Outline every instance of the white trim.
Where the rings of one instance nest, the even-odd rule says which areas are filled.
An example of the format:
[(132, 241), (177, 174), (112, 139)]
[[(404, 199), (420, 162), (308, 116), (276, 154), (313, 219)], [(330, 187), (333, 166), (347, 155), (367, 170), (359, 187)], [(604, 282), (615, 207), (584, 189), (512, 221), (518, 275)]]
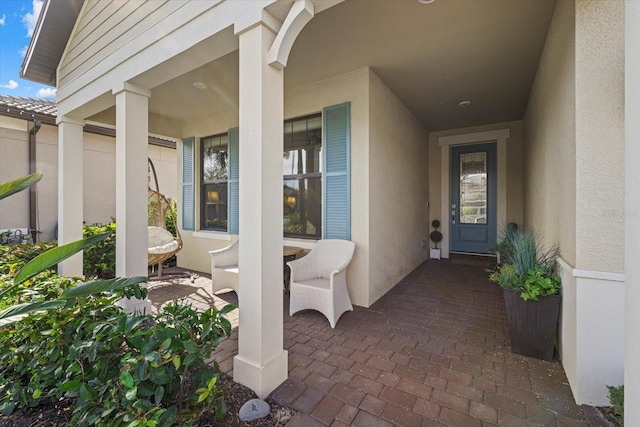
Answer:
[(204, 231), (195, 231), (191, 233), (192, 237), (195, 238), (216, 239), (217, 240), (231, 241), (232, 237), (230, 236), (232, 235), (225, 232), (213, 231)]
[(113, 86), (112, 93), (115, 96), (123, 92), (128, 92), (133, 93), (149, 98), (151, 97), (151, 92), (149, 89), (139, 85), (128, 82), (120, 82)]
[(461, 134), (456, 135), (439, 137), (437, 142), (441, 147), (441, 220), (443, 239), (441, 243), (442, 256), (448, 259), (450, 250), (449, 233), (450, 215), (449, 211), (450, 203), (450, 146), (490, 142), (495, 141), (497, 146), (497, 231), (505, 227), (507, 221), (506, 216), (506, 202), (507, 198), (506, 189), (507, 176), (506, 167), (506, 144), (510, 136), (510, 128), (496, 130)]
[(237, 37), (259, 25), (263, 25), (270, 31), (277, 35), (280, 30), (282, 23), (265, 9), (258, 9), (256, 10), (252, 10), (247, 14), (237, 20), (234, 24), (234, 33)]
[(460, 134), (456, 135), (439, 137), (437, 142), (441, 146), (448, 146), (484, 142), (496, 140), (506, 139), (510, 138), (510, 129), (508, 128), (497, 130)]
[(621, 273), (608, 272), (577, 269), (573, 268), (570, 264), (560, 257), (558, 261), (562, 269), (572, 276), (578, 278), (601, 280), (616, 282), (620, 282), (624, 283), (626, 281), (625, 274)]

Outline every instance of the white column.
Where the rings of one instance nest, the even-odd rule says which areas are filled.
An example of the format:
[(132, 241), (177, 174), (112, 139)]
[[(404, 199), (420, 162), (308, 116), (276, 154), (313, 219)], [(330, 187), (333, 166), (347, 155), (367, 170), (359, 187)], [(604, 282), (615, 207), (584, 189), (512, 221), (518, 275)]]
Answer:
[[(150, 90), (127, 83), (113, 90), (116, 100), (116, 277), (147, 276), (147, 266), (148, 262), (147, 245), (148, 209), (147, 205), (148, 173), (148, 104)], [(121, 302), (125, 309), (141, 311), (150, 308), (148, 301), (127, 300)]]
[[(58, 127), (58, 241), (61, 245), (82, 239), (83, 215), (83, 122), (75, 120), (66, 116), (62, 116), (57, 119)], [(81, 252), (58, 264), (58, 274), (66, 276), (83, 276), (83, 257)]]
[(640, 53), (640, 2), (628, 0), (625, 4), (625, 211), (625, 303), (625, 374), (624, 378), (625, 392), (625, 424), (632, 426), (640, 424), (640, 353), (640, 265), (638, 261), (640, 257), (640, 190), (638, 186), (640, 182), (640, 122)]
[(241, 267), (239, 277), (239, 353), (234, 359), (234, 380), (253, 389), (259, 397), (264, 398), (287, 378), (287, 353), (283, 348), (283, 200), (283, 71), (268, 65), (267, 53), (275, 37), (273, 26), (264, 22), (274, 23), (267, 14), (261, 22), (235, 30), (239, 37), (239, 77), (240, 91), (239, 104), (240, 162), (239, 166), (240, 248), (239, 263)]

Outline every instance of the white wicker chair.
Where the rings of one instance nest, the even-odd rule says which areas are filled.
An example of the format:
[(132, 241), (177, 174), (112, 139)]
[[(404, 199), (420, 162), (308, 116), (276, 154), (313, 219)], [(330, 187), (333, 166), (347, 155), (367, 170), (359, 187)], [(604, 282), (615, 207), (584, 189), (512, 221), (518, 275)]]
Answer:
[(355, 244), (351, 241), (330, 239), (319, 241), (311, 252), (298, 260), (292, 261), (288, 263), (291, 270), (290, 295), (290, 315), (305, 309), (312, 309), (320, 312), (329, 320), (330, 326), (334, 328), (339, 318), (344, 312), (353, 310), (346, 283), (346, 269), (352, 259), (355, 248)]
[(239, 240), (227, 247), (222, 249), (209, 251), (211, 258), (212, 292), (215, 293), (224, 289), (233, 289), (238, 294), (239, 287), (238, 284), (238, 270), (239, 248)]

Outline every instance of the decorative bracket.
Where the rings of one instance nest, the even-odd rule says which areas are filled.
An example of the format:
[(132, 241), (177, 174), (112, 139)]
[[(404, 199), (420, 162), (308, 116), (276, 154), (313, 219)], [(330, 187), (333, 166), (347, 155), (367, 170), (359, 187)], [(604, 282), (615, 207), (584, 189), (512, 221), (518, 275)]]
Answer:
[(295, 0), (268, 53), (268, 63), (275, 68), (282, 69), (286, 66), (289, 55), (294, 42), (304, 27), (314, 16), (314, 4), (309, 0)]

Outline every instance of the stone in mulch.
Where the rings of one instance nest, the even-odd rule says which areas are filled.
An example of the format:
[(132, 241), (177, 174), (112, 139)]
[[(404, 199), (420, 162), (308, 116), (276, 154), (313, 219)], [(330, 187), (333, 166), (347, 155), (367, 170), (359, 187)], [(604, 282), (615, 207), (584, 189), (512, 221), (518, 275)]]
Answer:
[(266, 417), (270, 412), (270, 407), (268, 403), (260, 399), (256, 398), (248, 401), (240, 408), (239, 415), (240, 420), (246, 422), (252, 421)]

